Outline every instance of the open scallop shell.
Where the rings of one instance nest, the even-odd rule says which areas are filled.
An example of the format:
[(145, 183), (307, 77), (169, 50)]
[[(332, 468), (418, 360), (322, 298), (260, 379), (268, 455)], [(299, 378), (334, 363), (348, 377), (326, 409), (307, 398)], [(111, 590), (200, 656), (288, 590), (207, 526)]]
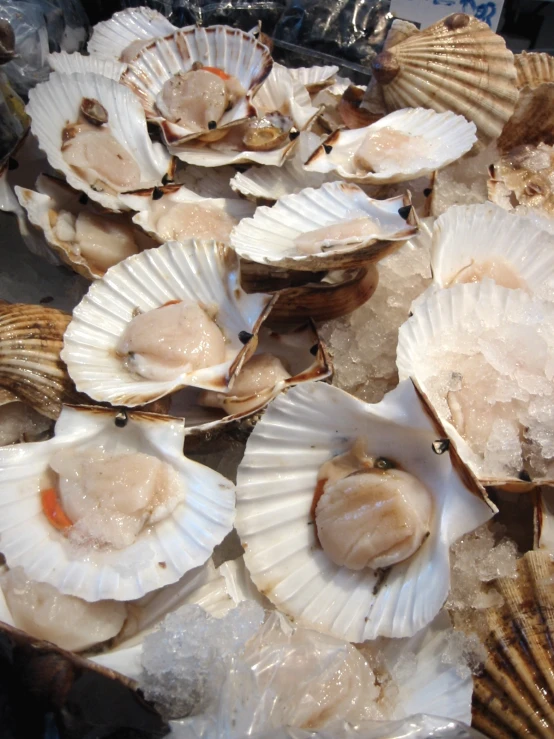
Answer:
[[(437, 219), (434, 225), (431, 263), (434, 283), (441, 289), (459, 282), (475, 282), (479, 273), (484, 277), (492, 277), (500, 286), (524, 288), (546, 299), (554, 276), (554, 237), (538, 228), (526, 218), (511, 214), (491, 203), (464, 206), (453, 206)], [(507, 271), (500, 277), (490, 272), (498, 265), (506, 265)]]
[(119, 196), (93, 189), (64, 159), (61, 151), (63, 130), (70, 123), (78, 120), (82, 98), (98, 100), (108, 113), (108, 125), (111, 133), (132, 155), (138, 163), (141, 173), (141, 189), (151, 188), (160, 184), (163, 176), (171, 170), (171, 159), (161, 144), (151, 143), (142, 107), (131, 91), (111, 79), (95, 74), (63, 74), (53, 73), (47, 81), (38, 85), (30, 91), (27, 109), (32, 118), (31, 130), (38, 138), (40, 148), (46, 153), (49, 163), (54, 169), (62, 172), (71, 186), (86, 193), (89, 197), (109, 209), (116, 211), (127, 208)]
[(315, 95), (321, 90), (334, 84), (336, 75), (339, 70), (338, 66), (332, 65), (291, 68), (288, 70), (292, 77), (306, 87), (310, 95)]
[(55, 419), (59, 416), (63, 403), (76, 402), (78, 397), (72, 382), (60, 357), (64, 333), (71, 319), (69, 315), (55, 309), (41, 306), (18, 304), (0, 305), (0, 388), (9, 392), (48, 418)]
[(64, 74), (85, 73), (99, 74), (115, 81), (119, 81), (120, 77), (126, 69), (127, 65), (113, 59), (107, 59), (92, 55), (86, 56), (79, 53), (69, 53), (63, 51), (53, 53), (48, 55), (48, 63), (53, 71)]
[(277, 111), (292, 118), (295, 128), (299, 131), (307, 128), (318, 112), (318, 108), (312, 105), (308, 91), (303, 83), (295, 79), (291, 71), (279, 64), (274, 64), (270, 73), (252, 100), (254, 106), (259, 116)]
[[(350, 267), (366, 262), (377, 261), (398, 247), (417, 232), (417, 227), (399, 214), (407, 206), (409, 220), (411, 211), (408, 196), (401, 196), (387, 200), (372, 200), (357, 185), (343, 182), (326, 183), (319, 189), (308, 188), (296, 194), (283, 196), (273, 207), (260, 206), (251, 218), (244, 219), (231, 232), (231, 244), (241, 257), (258, 262), (275, 265), (279, 267), (312, 271)], [(314, 254), (305, 254), (294, 241), (303, 234), (339, 223), (346, 223), (360, 218), (370, 219), (371, 223), (364, 229), (366, 233), (344, 238), (340, 241), (327, 240)]]
[(529, 52), (523, 52), (514, 56), (514, 60), (516, 71), (516, 86), (521, 89), (526, 86), (535, 87), (545, 82), (554, 82), (554, 57), (547, 53)]
[(514, 114), (506, 124), (497, 143), (498, 149), (501, 153), (509, 152), (516, 147), (524, 145), (535, 145), (541, 142), (550, 145), (554, 144), (554, 81), (543, 83), (535, 87), (526, 86), (520, 89), (519, 96)]
[(257, 41), (253, 36), (242, 31), (225, 26), (211, 26), (206, 28), (192, 26), (175, 31), (171, 36), (154, 40), (140, 51), (120, 80), (137, 95), (143, 106), (147, 118), (159, 124), (168, 145), (177, 145), (203, 134), (169, 121), (161, 115), (156, 105), (156, 99), (166, 82), (179, 73), (190, 71), (196, 62), (208, 67), (215, 67), (236, 78), (246, 92), (246, 96), (238, 100), (222, 117), (218, 124), (218, 129), (230, 127), (256, 114), (250, 101), (271, 71), (272, 61), (268, 49)]
[[(394, 637), (411, 636), (433, 620), (447, 597), (450, 579), (449, 546), (463, 534), (474, 529), (492, 516), (495, 508), (486, 502), (484, 492), (469, 474), (459, 475), (448, 454), (435, 455), (432, 446), (439, 432), (426, 413), (410, 380), (389, 393), (379, 404), (369, 405), (323, 382), (295, 388), (275, 400), (251, 434), (238, 472), (236, 527), (245, 548), (244, 560), (255, 585), (280, 609), (299, 623), (357, 643), (380, 635)], [(335, 565), (317, 544), (311, 512), (318, 472), (323, 463), (351, 448), (359, 436), (365, 436), (371, 454), (389, 456), (421, 480), (432, 494), (435, 502), (435, 517), (431, 535), (411, 559), (391, 568), (382, 582), (373, 570), (354, 571)]]
[[(513, 290), (498, 286), (491, 279), (485, 279), (481, 282), (469, 284), (457, 284), (445, 290), (430, 291), (412, 305), (412, 316), (400, 327), (397, 354), (397, 363), (400, 380), (413, 377), (428, 396), (431, 383), (436, 382), (439, 370), (431, 365), (429, 358), (430, 344), (436, 348), (438, 341), (444, 353), (451, 352), (470, 353), (467, 336), (463, 347), (459, 345), (468, 327), (481, 327), (483, 334), (497, 330), (513, 315), (528, 315), (528, 331), (538, 332), (542, 320), (547, 326), (554, 314), (554, 309), (551, 304), (541, 301), (521, 290)], [(516, 492), (524, 492), (539, 484), (550, 484), (548, 479), (531, 479), (526, 471), (519, 471), (511, 476), (506, 472), (484, 472), (484, 456), (475, 452), (454, 425), (449, 406), (442, 390), (434, 394), (433, 407), (448, 436), (462, 458), (482, 484), (505, 487)], [(547, 349), (537, 362), (546, 363)], [(440, 370), (444, 377), (451, 367), (442, 366)], [(451, 368), (454, 373), (460, 368), (457, 364)], [(472, 335), (471, 340), (473, 347), (477, 339)], [(511, 398), (514, 391), (510, 388)], [(484, 405), (483, 414), (487, 412)]]
[[(81, 406), (64, 408), (57, 422), (54, 438), (48, 441), (0, 448), (1, 509), (0, 538), (8, 567), (22, 566), (30, 579), (51, 584), (63, 593), (93, 601), (106, 599), (127, 600), (138, 598), (151, 591), (177, 581), (185, 572), (204, 563), (210, 556), (214, 548), (232, 528), (234, 515), (234, 486), (221, 475), (183, 456), (184, 423), (175, 419), (143, 413), (128, 413), (124, 425), (115, 423), (117, 411)], [(43, 513), (40, 500), (41, 477), (48, 468), (52, 455), (62, 448), (99, 446), (111, 449), (139, 451), (152, 454), (176, 469), (186, 494), (170, 515), (144, 530), (132, 545), (123, 550), (105, 549), (79, 549), (69, 545), (64, 536), (51, 525)]]
[[(86, 295), (76, 308), (65, 335), (62, 356), (77, 387), (94, 399), (116, 405), (136, 406), (155, 400), (188, 385), (224, 393), (232, 378), (255, 349), (257, 341), (256, 335), (270, 308), (271, 296), (262, 294), (247, 295), (239, 286), (238, 259), (232, 250), (213, 241), (190, 241), (184, 242), (171, 242), (131, 257), (108, 270), (104, 277), (93, 284)], [(222, 364), (182, 374), (170, 381), (152, 381), (143, 379), (127, 370), (115, 352), (119, 338), (137, 311), (144, 312), (160, 307), (173, 300), (188, 300), (217, 310), (217, 322), (226, 339), (226, 360)], [(239, 336), (247, 336), (245, 345)]]
[(452, 111), (475, 123), (479, 140), (483, 145), (499, 136), (504, 125), (513, 114), (518, 94), (515, 82), (516, 74), (512, 52), (507, 49), (504, 39), (492, 31), (488, 25), (468, 15), (456, 13), (419, 32), (412, 33), (376, 56), (372, 63), (373, 74), (377, 84), (368, 90), (364, 107), (372, 107), (371, 96), (376, 93), (388, 112), (409, 107), (430, 108), (438, 112)]
[(324, 174), (317, 172), (310, 172), (306, 171), (303, 164), (295, 155), (281, 166), (252, 167), (243, 173), (237, 172), (231, 181), (231, 186), (236, 192), (253, 201), (274, 201), (284, 196), (297, 193), (306, 188), (318, 188), (325, 183), (336, 181), (338, 177), (335, 173)]
[[(426, 175), (455, 161), (471, 149), (475, 141), (475, 125), (449, 111), (442, 113), (417, 108), (399, 110), (384, 117), (370, 126), (351, 130), (339, 130), (329, 136), (307, 161), (306, 166), (307, 170), (325, 173), (334, 171), (343, 179), (372, 184), (391, 183), (414, 179)], [(392, 161), (379, 172), (363, 172), (357, 169), (354, 163), (354, 155), (368, 134), (377, 134), (383, 129), (414, 137), (411, 150), (403, 152), (402, 161)], [(425, 154), (420, 153), (421, 145), (427, 147)]]
[(136, 42), (146, 42), (156, 37), (165, 36), (174, 32), (177, 28), (166, 19), (162, 14), (155, 10), (147, 7), (132, 7), (113, 14), (109, 20), (101, 22), (94, 26), (87, 48), (90, 55), (94, 55), (104, 59), (119, 60), (126, 49), (132, 58), (134, 47), (138, 51)]
[[(105, 269), (97, 265), (82, 254), (77, 244), (71, 241), (64, 241), (56, 230), (56, 224), (61, 215), (70, 213), (74, 216), (84, 213), (96, 216), (100, 215), (89, 206), (81, 203), (82, 195), (68, 187), (65, 182), (42, 176), (37, 181), (38, 192), (25, 188), (15, 187), (16, 193), (20, 203), (26, 212), (29, 221), (43, 233), (46, 241), (62, 261), (88, 280), (97, 279), (105, 273)], [(137, 228), (132, 226), (130, 216), (125, 214), (102, 214), (103, 223), (108, 231), (110, 222), (117, 228), (122, 227), (135, 232), (136, 252), (156, 244)]]
[[(255, 207), (250, 203), (237, 198), (203, 198), (187, 188), (176, 185), (170, 185), (158, 189), (157, 199), (147, 198), (143, 209), (133, 217), (133, 222), (157, 240), (158, 243), (162, 243), (170, 238), (159, 226), (159, 219), (156, 215), (162, 202), (169, 213), (172, 205), (182, 203), (193, 203), (200, 208), (205, 208), (206, 219), (203, 228), (207, 231), (210, 225), (217, 217), (218, 212), (223, 217), (230, 217), (237, 223), (242, 219), (252, 215)], [(219, 236), (219, 230), (215, 222), (213, 233), (205, 234), (204, 238), (212, 238), (226, 242), (230, 239)]]
[(551, 556), (545, 552), (528, 552), (518, 561), (517, 578), (501, 578), (494, 583), (503, 597), (504, 603), (501, 607), (488, 609), (485, 614), (490, 634), (486, 642), (488, 656), (482, 673), (474, 678), (473, 726), (492, 739), (504, 739), (508, 737), (550, 737), (554, 731), (554, 718), (552, 707), (554, 700), (554, 653), (552, 647), (554, 636), (554, 591), (552, 587), (554, 576), (554, 566)]

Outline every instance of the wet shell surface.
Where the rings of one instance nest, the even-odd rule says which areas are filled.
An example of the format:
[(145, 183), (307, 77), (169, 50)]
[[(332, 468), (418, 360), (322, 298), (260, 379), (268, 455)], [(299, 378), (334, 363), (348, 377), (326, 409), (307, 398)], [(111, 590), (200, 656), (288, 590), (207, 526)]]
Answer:
[[(464, 533), (472, 530), (494, 515), (481, 490), (469, 475), (459, 476), (448, 454), (438, 455), (432, 451), (438, 432), (420, 402), (411, 381), (400, 385), (378, 404), (372, 406), (322, 382), (293, 389), (273, 402), (251, 434), (238, 472), (236, 527), (245, 549), (244, 561), (255, 584), (277, 607), (300, 624), (356, 642), (383, 636), (399, 637), (413, 635), (431, 621), (443, 605), (450, 585), (449, 546)], [(434, 498), (434, 516), (429, 537), (412, 557), (380, 574), (370, 569), (353, 570), (336, 565), (318, 545), (312, 512), (319, 470), (326, 461), (351, 449), (358, 437), (364, 437), (370, 454), (389, 458), (418, 478)]]
[(0, 305), (0, 387), (9, 392), (48, 418), (55, 419), (59, 416), (63, 403), (75, 402), (78, 397), (72, 382), (60, 357), (64, 332), (72, 317), (58, 310), (41, 306), (18, 304)]
[(110, 193), (108, 188), (100, 190), (92, 186), (71, 166), (67, 163), (62, 153), (62, 135), (67, 125), (78, 121), (83, 99), (98, 101), (107, 113), (109, 132), (127, 151), (134, 159), (140, 170), (140, 189), (152, 188), (160, 184), (163, 176), (171, 170), (171, 159), (161, 144), (152, 143), (148, 134), (146, 120), (140, 103), (130, 91), (113, 80), (94, 74), (63, 74), (53, 73), (47, 82), (41, 83), (30, 91), (27, 109), (32, 118), (31, 130), (37, 136), (40, 148), (46, 153), (49, 163), (54, 169), (62, 172), (71, 186), (86, 193), (91, 199), (112, 210), (117, 211), (128, 207), (121, 199), (125, 194)]
[[(426, 175), (455, 161), (471, 149), (475, 141), (475, 125), (450, 112), (438, 113), (420, 108), (399, 110), (384, 117), (370, 126), (351, 130), (339, 130), (329, 136), (306, 162), (307, 170), (325, 173), (334, 172), (343, 179), (372, 184), (391, 183), (414, 179)], [(369, 160), (367, 167), (361, 167), (356, 158), (365, 141), (372, 141), (371, 165), (374, 171), (369, 171)]]
[[(107, 271), (104, 277), (93, 284), (76, 309), (64, 337), (62, 356), (77, 387), (94, 399), (115, 405), (136, 406), (155, 400), (185, 386), (192, 386), (224, 393), (232, 377), (256, 348), (256, 335), (268, 311), (271, 296), (262, 294), (247, 295), (239, 286), (238, 259), (231, 250), (213, 241), (190, 240), (184, 243), (171, 242), (129, 258)], [(116, 353), (118, 343), (128, 325), (136, 315), (164, 306), (173, 301), (204, 305), (209, 315), (213, 314), (225, 340), (225, 361), (217, 365), (178, 374), (173, 379), (148, 380), (130, 371)]]
[(472, 726), (492, 739), (504, 739), (508, 737), (550, 737), (554, 731), (552, 704), (554, 700), (554, 661), (552, 647), (554, 635), (554, 602), (552, 584), (554, 576), (554, 565), (548, 553), (532, 551), (525, 554), (518, 562), (518, 576), (514, 578), (502, 578), (494, 583), (504, 599), (504, 606), (488, 609), (485, 613), (490, 635), (485, 643), (489, 653), (482, 674), (474, 678), (473, 716)]
[[(141, 413), (127, 413), (123, 423), (117, 421), (118, 411), (82, 406), (64, 408), (56, 425), (54, 438), (48, 441), (0, 448), (2, 490), (0, 539), (8, 567), (22, 566), (30, 579), (51, 584), (61, 592), (91, 601), (108, 599), (127, 600), (138, 598), (151, 591), (177, 581), (185, 572), (204, 563), (217, 545), (232, 528), (234, 515), (234, 486), (221, 475), (183, 456), (184, 423), (176, 419)], [(100, 448), (122, 454), (130, 451), (149, 454), (170, 465), (176, 473), (181, 486), (180, 499), (174, 508), (140, 532), (133, 544), (122, 549), (78, 546), (71, 542), (49, 522), (41, 507), (41, 486), (54, 454), (62, 450)]]
[(552, 174), (554, 170), (554, 147), (541, 143), (537, 146), (521, 146), (505, 155), (491, 167), (491, 176), (487, 184), (489, 199), (507, 210), (511, 210), (516, 205), (524, 206), (537, 211), (540, 215), (549, 218), (554, 217), (554, 188)]
[[(92, 34), (87, 47), (89, 54), (105, 59), (130, 61), (138, 52), (143, 44), (154, 38), (171, 34), (177, 29), (162, 14), (153, 9), (146, 7), (138, 7), (136, 8), (127, 8), (114, 14), (109, 20), (101, 22), (94, 26)], [(130, 57), (122, 60), (122, 55)]]
[(413, 107), (430, 108), (438, 112), (449, 110), (476, 124), (479, 141), (484, 144), (498, 137), (506, 123), (513, 114), (518, 94), (516, 83), (516, 71), (512, 52), (507, 49), (504, 39), (493, 32), (487, 24), (465, 14), (458, 13), (449, 16), (420, 32), (413, 33), (377, 56), (372, 63), (374, 77), (378, 83), (377, 87), (387, 111)]
[(199, 136), (203, 132), (166, 120), (155, 103), (166, 82), (176, 75), (191, 71), (195, 63), (211, 68), (216, 68), (237, 79), (245, 92), (245, 96), (241, 97), (225, 112), (217, 123), (217, 129), (226, 128), (255, 115), (250, 100), (271, 71), (272, 61), (269, 51), (251, 35), (226, 26), (212, 26), (205, 28), (191, 26), (177, 31), (170, 36), (155, 40), (139, 52), (120, 81), (135, 93), (143, 105), (147, 118), (158, 123), (168, 145), (175, 145)]
[(279, 64), (274, 64), (270, 73), (254, 97), (252, 101), (259, 117), (277, 111), (284, 115), (290, 116), (298, 132), (307, 128), (318, 112), (318, 108), (312, 105), (308, 91), (305, 85), (293, 75), (292, 71)]
[[(410, 205), (407, 195), (383, 201), (372, 200), (357, 185), (343, 182), (323, 184), (319, 189), (308, 188), (296, 194), (283, 196), (273, 207), (260, 206), (252, 218), (244, 219), (231, 233), (231, 244), (240, 256), (247, 259), (280, 267), (313, 271), (353, 266), (364, 262), (377, 261), (417, 232), (417, 226), (411, 225), (400, 214), (406, 207), (409, 215)], [(312, 232), (316, 234), (316, 241), (304, 250), (301, 240)], [(335, 227), (345, 230), (334, 235), (327, 229)]]
[(126, 70), (127, 65), (113, 59), (107, 59), (91, 55), (87, 56), (77, 53), (68, 53), (63, 51), (49, 54), (48, 59), (48, 63), (53, 71), (63, 74), (67, 74), (82, 73), (87, 74), (92, 73), (107, 77), (118, 82), (122, 74)]
[(516, 69), (516, 83), (518, 88), (523, 88), (526, 86), (535, 87), (546, 82), (554, 82), (554, 59), (549, 53), (529, 52), (523, 52), (514, 56), (514, 60)]
[(453, 206), (437, 219), (434, 225), (431, 263), (434, 283), (441, 289), (460, 282), (476, 282), (486, 277), (490, 277), (503, 287), (524, 289), (544, 298), (548, 297), (554, 275), (554, 237), (538, 228), (526, 218), (511, 214), (491, 203), (465, 206)]

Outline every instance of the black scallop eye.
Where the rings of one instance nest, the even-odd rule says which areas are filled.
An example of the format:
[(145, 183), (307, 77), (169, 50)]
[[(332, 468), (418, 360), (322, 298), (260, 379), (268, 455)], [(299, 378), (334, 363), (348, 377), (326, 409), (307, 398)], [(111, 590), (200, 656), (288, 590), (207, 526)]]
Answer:
[(385, 470), (391, 469), (395, 468), (395, 463), (390, 460), (381, 456), (380, 458), (377, 458), (373, 466), (378, 469)]

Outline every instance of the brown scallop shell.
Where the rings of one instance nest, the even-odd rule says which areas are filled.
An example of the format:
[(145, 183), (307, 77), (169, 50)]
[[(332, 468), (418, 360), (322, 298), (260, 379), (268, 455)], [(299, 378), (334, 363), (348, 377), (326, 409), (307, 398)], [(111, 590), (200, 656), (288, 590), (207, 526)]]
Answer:
[(545, 82), (554, 82), (554, 57), (547, 53), (529, 52), (523, 52), (514, 56), (514, 60), (516, 71), (516, 84), (518, 88), (522, 88), (526, 86), (535, 87)]
[(472, 725), (492, 739), (511, 739), (515, 737), (552, 738), (554, 733), (554, 563), (548, 552), (533, 551), (526, 554), (518, 561), (517, 578), (500, 578), (495, 585), (503, 597), (504, 605), (486, 610), (485, 616), (490, 634), (486, 642), (488, 655), (482, 674), (474, 678), (473, 717)]
[(55, 419), (59, 416), (63, 403), (78, 402), (78, 395), (59, 356), (63, 343), (63, 335), (72, 316), (58, 310), (41, 306), (18, 304), (0, 305), (0, 388), (26, 403), (48, 418)]
[(506, 124), (498, 141), (497, 147), (501, 153), (506, 153), (521, 145), (536, 145), (543, 142), (549, 145), (554, 144), (554, 81), (552, 82), (544, 82), (534, 87), (527, 85), (520, 89), (519, 97), (514, 114)]
[(457, 13), (441, 20), (423, 31), (409, 35), (376, 56), (372, 64), (375, 84), (368, 94), (369, 98), (379, 92), (388, 112), (408, 107), (430, 108), (438, 112), (450, 110), (476, 123), (479, 140), (483, 145), (499, 136), (505, 124), (513, 114), (518, 94), (515, 82), (516, 72), (512, 53), (506, 47), (505, 41), (484, 23), (462, 13)]

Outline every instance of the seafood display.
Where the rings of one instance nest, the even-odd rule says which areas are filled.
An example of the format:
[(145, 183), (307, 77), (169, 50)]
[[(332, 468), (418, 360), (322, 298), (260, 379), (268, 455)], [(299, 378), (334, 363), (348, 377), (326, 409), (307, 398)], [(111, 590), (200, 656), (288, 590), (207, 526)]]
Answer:
[(18, 162), (15, 141), (3, 157), (0, 207), (15, 216), (25, 243), (9, 250), (28, 247), (57, 267), (73, 288), (61, 304), (54, 292), (34, 304), (0, 300), (0, 634), (31, 646), (46, 645), (53, 659), (105, 677), (132, 692), (156, 725), (153, 735), (234, 739), (246, 736), (429, 737), (476, 729), (490, 738), (552, 736), (552, 589), (554, 540), (554, 61), (545, 52), (513, 55), (485, 23), (460, 12), (424, 29), (394, 20), (366, 87), (339, 76), (336, 65), (290, 68), (273, 60), (267, 35), (222, 25), (177, 27), (155, 9), (124, 9), (93, 28), (86, 53), (50, 53), (51, 77), (32, 88), (18, 119), (29, 131)]

